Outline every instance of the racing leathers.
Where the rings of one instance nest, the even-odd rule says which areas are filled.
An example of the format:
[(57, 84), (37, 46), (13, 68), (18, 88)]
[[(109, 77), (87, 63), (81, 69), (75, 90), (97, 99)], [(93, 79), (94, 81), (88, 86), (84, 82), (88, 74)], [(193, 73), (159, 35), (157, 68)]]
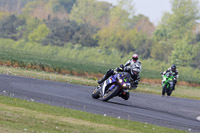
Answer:
[(173, 81), (173, 86), (172, 90), (175, 90), (175, 86), (177, 82), (178, 77), (179, 77), (177, 68), (175, 71), (172, 71), (171, 67), (169, 68), (161, 74), (164, 75), (168, 72), (171, 72), (172, 73), (174, 78)]
[[(124, 70), (122, 71), (127, 72), (131, 75), (131, 76), (133, 80), (133, 82), (131, 82), (131, 87), (132, 89), (136, 89), (140, 80), (140, 78), (139, 74), (141, 71), (141, 62), (138, 60), (134, 62), (131, 58), (130, 60), (127, 61), (124, 66)], [(123, 67), (121, 64), (120, 67)]]
[(141, 72), (141, 62), (138, 60), (135, 62), (131, 59), (127, 61), (124, 66), (127, 67), (129, 67), (133, 69), (134, 68), (138, 68)]
[[(135, 63), (133, 60), (129, 60), (124, 64), (126, 65), (121, 64), (120, 67), (116, 68), (115, 70), (111, 69), (109, 69), (102, 79), (98, 81), (98, 85), (99, 84), (103, 83), (106, 79), (110, 77), (110, 76), (115, 74), (115, 72), (128, 72), (131, 76), (132, 80), (133, 79), (131, 83), (131, 88), (129, 89), (133, 88), (131, 89), (136, 89), (140, 80), (140, 78), (139, 74), (141, 70), (141, 63), (138, 59)], [(137, 74), (135, 74), (135, 71), (137, 71)]]

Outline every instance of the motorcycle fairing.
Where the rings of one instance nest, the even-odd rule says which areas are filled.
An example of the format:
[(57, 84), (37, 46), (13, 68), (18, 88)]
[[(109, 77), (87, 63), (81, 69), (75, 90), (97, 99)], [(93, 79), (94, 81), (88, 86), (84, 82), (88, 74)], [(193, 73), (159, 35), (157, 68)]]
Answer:
[[(162, 83), (163, 81), (163, 87), (166, 83), (167, 85), (167, 89), (169, 87), (171, 90), (173, 86), (173, 76), (170, 76), (169, 73), (165, 73), (167, 74), (163, 76), (163, 78)], [(167, 83), (168, 81), (168, 85)]]
[[(105, 94), (105, 92), (107, 89), (111, 84), (112, 86), (109, 89), (112, 90), (117, 85), (113, 84), (114, 83), (116, 82), (116, 75), (113, 75), (109, 77), (106, 81), (105, 80), (101, 89), (102, 89), (102, 95), (104, 95)], [(113, 84), (113, 85), (112, 84)]]

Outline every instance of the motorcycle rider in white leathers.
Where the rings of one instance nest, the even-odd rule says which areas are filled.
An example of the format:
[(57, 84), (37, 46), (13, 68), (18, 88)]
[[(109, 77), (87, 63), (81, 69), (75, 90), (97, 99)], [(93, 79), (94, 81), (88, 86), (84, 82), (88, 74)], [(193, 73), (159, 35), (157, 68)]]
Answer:
[[(117, 72), (128, 72), (131, 76), (132, 80), (133, 79), (131, 83), (130, 89), (136, 89), (140, 80), (140, 78), (139, 74), (141, 71), (141, 63), (138, 59), (138, 55), (137, 54), (133, 54), (132, 59), (128, 60), (125, 64), (126, 65), (121, 64), (120, 67), (116, 68), (115, 70), (111, 69), (109, 69), (102, 79), (99, 80), (98, 83), (100, 85), (112, 75), (116, 74), (114, 73)], [(128, 96), (124, 97), (123, 96), (123, 95), (120, 97), (124, 98), (126, 101), (129, 97), (129, 94), (127, 91), (128, 95)], [(126, 94), (124, 93), (125, 96)]]

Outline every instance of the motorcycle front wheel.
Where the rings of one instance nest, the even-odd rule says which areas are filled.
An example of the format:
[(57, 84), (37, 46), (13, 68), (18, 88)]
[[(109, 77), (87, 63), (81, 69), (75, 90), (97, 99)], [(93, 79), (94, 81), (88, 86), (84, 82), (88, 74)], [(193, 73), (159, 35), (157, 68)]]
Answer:
[(162, 89), (162, 94), (164, 97), (166, 90), (166, 84), (165, 84)]
[(92, 96), (94, 99), (98, 99), (100, 96), (100, 89), (97, 89), (97, 88), (92, 92)]
[(108, 89), (104, 95), (102, 99), (102, 101), (107, 101), (117, 95), (120, 89), (119, 86), (116, 86), (111, 90)]
[(167, 91), (167, 95), (170, 96), (172, 92), (172, 91), (168, 89)]

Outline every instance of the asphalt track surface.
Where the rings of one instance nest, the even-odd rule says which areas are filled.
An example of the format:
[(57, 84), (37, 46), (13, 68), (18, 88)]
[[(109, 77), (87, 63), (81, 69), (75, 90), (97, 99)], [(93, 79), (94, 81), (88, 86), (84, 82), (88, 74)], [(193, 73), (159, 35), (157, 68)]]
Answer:
[(197, 133), (200, 133), (200, 121), (196, 119), (200, 116), (200, 100), (196, 100), (186, 99), (174, 97), (163, 97), (156, 95), (137, 93), (131, 93), (129, 100), (127, 102), (119, 97), (116, 97), (107, 102), (100, 101), (92, 98), (90, 93), (93, 91), (94, 87), (85, 86), (65, 83), (34, 79), (14, 76), (4, 75), (0, 75), (0, 95), (2, 95), (14, 97), (47, 104), (69, 108), (83, 111), (102, 115), (111, 116), (116, 118), (125, 119), (136, 121), (144, 122), (144, 124), (151, 124), (163, 126), (171, 128), (179, 129)]

